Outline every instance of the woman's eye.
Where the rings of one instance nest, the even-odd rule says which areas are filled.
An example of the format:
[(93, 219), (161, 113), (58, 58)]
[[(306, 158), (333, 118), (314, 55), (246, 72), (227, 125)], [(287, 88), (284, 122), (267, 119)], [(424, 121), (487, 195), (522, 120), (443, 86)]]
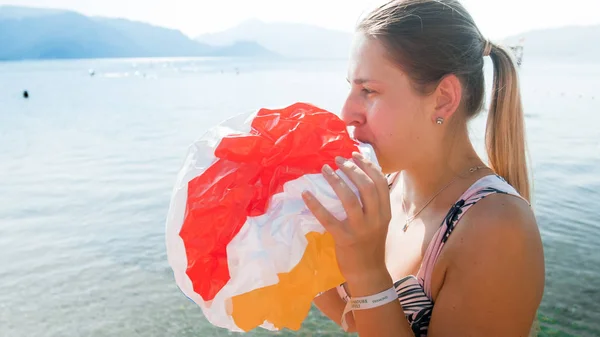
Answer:
[(362, 91), (363, 92), (367, 94), (371, 94), (375, 92), (374, 91), (367, 88), (363, 88)]

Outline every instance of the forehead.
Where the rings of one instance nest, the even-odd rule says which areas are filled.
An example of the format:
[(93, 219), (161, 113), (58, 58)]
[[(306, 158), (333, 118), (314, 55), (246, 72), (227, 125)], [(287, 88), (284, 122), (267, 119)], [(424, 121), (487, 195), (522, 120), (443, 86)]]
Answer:
[(355, 80), (362, 80), (367, 79), (385, 82), (390, 80), (398, 76), (403, 76), (403, 72), (394, 64), (389, 59), (387, 51), (382, 43), (372, 38), (367, 37), (363, 34), (357, 33), (354, 38), (351, 51), (348, 73), (348, 79), (352, 81)]

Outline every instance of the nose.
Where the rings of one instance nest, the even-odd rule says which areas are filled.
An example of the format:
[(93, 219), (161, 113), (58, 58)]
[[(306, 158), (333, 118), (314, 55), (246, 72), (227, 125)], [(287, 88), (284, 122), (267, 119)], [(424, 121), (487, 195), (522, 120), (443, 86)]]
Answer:
[(357, 127), (363, 125), (366, 121), (364, 108), (360, 102), (351, 94), (347, 98), (343, 106), (341, 113), (341, 119), (349, 126)]

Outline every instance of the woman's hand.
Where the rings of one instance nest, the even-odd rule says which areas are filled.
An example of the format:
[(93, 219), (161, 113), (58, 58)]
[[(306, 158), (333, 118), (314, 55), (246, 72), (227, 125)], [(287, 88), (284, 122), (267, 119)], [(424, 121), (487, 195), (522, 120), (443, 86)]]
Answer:
[[(391, 211), (388, 184), (383, 174), (374, 164), (367, 160), (360, 153), (354, 152), (352, 161), (340, 157), (336, 158), (336, 162), (341, 171), (349, 178), (359, 191), (360, 199), (340, 177), (327, 164), (323, 168), (323, 174), (341, 201), (347, 216), (342, 222), (335, 217), (309, 192), (303, 192), (303, 198), (307, 206), (323, 226), (334, 237), (337, 260), (341, 272), (354, 292), (352, 284), (370, 284), (376, 288), (372, 281), (383, 280), (387, 283), (389, 276), (385, 263), (385, 246), (389, 223), (391, 218)], [(352, 293), (353, 297), (373, 294), (360, 294), (360, 290), (356, 289), (358, 293)]]

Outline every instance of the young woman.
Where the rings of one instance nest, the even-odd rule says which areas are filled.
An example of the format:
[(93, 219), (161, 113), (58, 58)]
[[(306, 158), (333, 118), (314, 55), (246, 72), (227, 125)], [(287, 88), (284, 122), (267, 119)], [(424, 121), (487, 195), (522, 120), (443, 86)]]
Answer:
[[(323, 313), (346, 329), (367, 336), (528, 336), (544, 290), (544, 256), (539, 232), (529, 200), (531, 195), (526, 159), (523, 115), (515, 66), (509, 52), (483, 38), (471, 17), (459, 2), (454, 0), (407, 0), (389, 2), (371, 13), (358, 24), (348, 76), (351, 89), (341, 116), (354, 129), (356, 139), (373, 145), (382, 171), (356, 153), (352, 160), (339, 158), (338, 165), (359, 189), (358, 198), (329, 167), (323, 167), (323, 173), (342, 201), (349, 217), (339, 222), (309, 193), (303, 195), (306, 204), (335, 239), (338, 264), (346, 283), (317, 297), (314, 302)], [(489, 56), (494, 64), (494, 76), (486, 135), (488, 165), (477, 154), (468, 135), (468, 122), (480, 112), (484, 104), (484, 58)]]

